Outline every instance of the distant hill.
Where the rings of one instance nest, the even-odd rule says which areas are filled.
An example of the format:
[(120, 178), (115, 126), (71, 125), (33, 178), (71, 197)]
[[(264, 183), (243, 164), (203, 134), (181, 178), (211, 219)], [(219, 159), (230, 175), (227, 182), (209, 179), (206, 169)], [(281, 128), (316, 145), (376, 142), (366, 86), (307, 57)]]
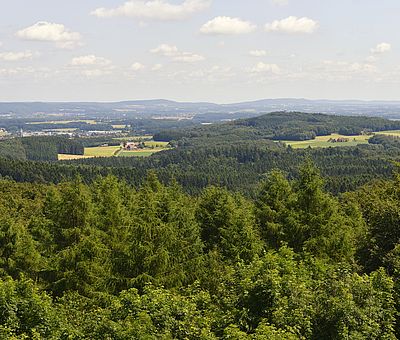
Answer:
[(135, 118), (174, 117), (189, 117), (200, 121), (209, 122), (250, 117), (261, 113), (283, 111), (317, 112), (322, 113), (344, 115), (363, 115), (396, 119), (400, 119), (400, 101), (369, 101), (347, 100), (342, 101), (328, 100), (315, 100), (285, 98), (281, 99), (265, 99), (256, 101), (228, 104), (219, 104), (204, 102), (179, 102), (161, 99), (153, 100), (137, 100), (105, 103), (97, 102), (20, 102), (0, 103), (0, 116), (23, 117), (29, 117), (46, 114), (70, 116), (123, 117)]
[(220, 143), (233, 142), (240, 140), (258, 140), (263, 139), (300, 141), (313, 139), (317, 136), (324, 136), (336, 133), (349, 136), (376, 131), (393, 130), (400, 129), (400, 121), (374, 117), (342, 116), (313, 113), (295, 112), (286, 112), (284, 111), (265, 114), (260, 116), (246, 119), (241, 119), (223, 124), (217, 124), (209, 126), (195, 127), (185, 129), (162, 131), (153, 137), (158, 140), (169, 141), (181, 141), (185, 143), (203, 144), (211, 141)]

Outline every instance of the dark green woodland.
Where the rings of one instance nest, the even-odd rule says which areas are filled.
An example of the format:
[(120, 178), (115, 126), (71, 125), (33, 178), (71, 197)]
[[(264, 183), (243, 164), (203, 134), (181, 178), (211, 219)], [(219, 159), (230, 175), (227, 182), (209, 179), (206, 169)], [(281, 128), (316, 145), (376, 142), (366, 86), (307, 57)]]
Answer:
[(88, 159), (64, 163), (54, 162), (53, 153), (83, 153), (83, 144), (73, 139), (16, 139), (0, 141), (0, 339), (286, 339), (396, 339), (400, 337), (400, 160), (400, 139), (375, 134), (365, 146), (296, 150), (277, 140), (289, 133), (294, 138), (338, 132), (349, 134), (395, 129), (399, 123), (378, 119), (308, 115), (309, 121), (303, 124), (306, 114), (295, 113), (292, 124), (280, 121), (276, 114), (232, 123), (168, 131), (173, 149), (142, 159), (117, 157)]

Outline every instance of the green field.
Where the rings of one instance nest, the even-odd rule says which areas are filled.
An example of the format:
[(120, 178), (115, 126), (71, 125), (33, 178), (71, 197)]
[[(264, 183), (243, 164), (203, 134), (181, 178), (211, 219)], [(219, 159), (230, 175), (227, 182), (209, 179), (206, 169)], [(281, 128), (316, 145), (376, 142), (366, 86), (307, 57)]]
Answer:
[(168, 148), (167, 147), (169, 143), (168, 142), (152, 141), (145, 141), (144, 143), (146, 147), (164, 148)]
[(59, 161), (70, 160), (82, 159), (89, 158), (93, 158), (93, 155), (92, 157), (88, 156), (80, 155), (62, 154), (58, 154), (58, 159)]
[(120, 150), (120, 146), (109, 146), (105, 147), (95, 147), (85, 148), (85, 153), (83, 154), (87, 157), (109, 157), (114, 156), (115, 153), (119, 150)]
[[(318, 136), (314, 140), (300, 141), (283, 141), (286, 145), (290, 145), (293, 148), (298, 149), (311, 147), (314, 148), (343, 147), (346, 146), (355, 146), (361, 144), (368, 144), (368, 141), (371, 137), (371, 135), (367, 135), (347, 136), (337, 134), (333, 134), (328, 136)], [(349, 140), (348, 142), (342, 142), (334, 143), (328, 141), (331, 139), (337, 139), (340, 138), (345, 138)]]
[(118, 155), (118, 157), (148, 157), (155, 153), (162, 151), (162, 149), (154, 149), (156, 150), (133, 151), (121, 151)]
[(400, 137), (400, 130), (389, 130), (387, 131), (378, 132), (375, 134), (379, 134), (391, 136)]
[[(166, 142), (146, 141), (145, 144), (148, 148), (136, 150), (128, 151), (122, 150), (120, 146), (107, 146), (91, 147), (85, 148), (84, 156), (76, 155), (59, 155), (59, 160), (69, 160), (86, 158), (101, 157), (111, 157), (115, 156), (120, 157), (147, 157), (153, 154), (158, 152), (167, 150), (168, 143)], [(129, 139), (131, 142), (132, 138)]]

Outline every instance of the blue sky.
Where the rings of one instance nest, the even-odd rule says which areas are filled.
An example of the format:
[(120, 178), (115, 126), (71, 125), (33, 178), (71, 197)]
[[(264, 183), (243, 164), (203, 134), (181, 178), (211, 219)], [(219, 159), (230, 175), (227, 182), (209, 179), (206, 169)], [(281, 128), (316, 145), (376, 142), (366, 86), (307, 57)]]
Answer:
[(189, 101), (233, 102), (251, 99), (293, 97), (339, 99), (400, 100), (400, 48), (399, 23), (400, 0), (152, 0), (84, 0), (2, 0), (0, 15), (0, 101), (28, 101), (32, 100), (61, 101), (112, 101), (116, 100), (162, 98)]

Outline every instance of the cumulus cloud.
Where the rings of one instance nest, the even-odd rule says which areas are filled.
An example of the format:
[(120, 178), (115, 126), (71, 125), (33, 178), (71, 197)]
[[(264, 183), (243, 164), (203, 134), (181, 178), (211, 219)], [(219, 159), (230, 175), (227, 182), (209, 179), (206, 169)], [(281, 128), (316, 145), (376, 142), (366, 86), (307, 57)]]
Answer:
[(161, 64), (156, 64), (150, 69), (153, 71), (158, 71), (162, 69), (163, 67), (163, 65)]
[(115, 67), (110, 60), (105, 58), (96, 56), (92, 54), (90, 55), (86, 55), (73, 58), (68, 66), (72, 66), (79, 74), (89, 78), (94, 77), (98, 77), (112, 74)]
[(170, 45), (166, 44), (162, 44), (157, 47), (157, 48), (150, 50), (151, 53), (163, 55), (163, 56), (168, 57), (175, 61), (179, 62), (192, 63), (202, 61), (205, 59), (204, 56), (190, 52), (183, 52), (181, 51), (175, 46)]
[(28, 60), (38, 55), (38, 53), (34, 53), (30, 51), (26, 51), (22, 52), (4, 52), (0, 53), (0, 60), (5, 61), (11, 62), (15, 61)]
[(94, 55), (85, 55), (87, 56), (82, 56), (76, 57), (72, 59), (70, 64), (73, 66), (107, 66), (111, 65), (111, 61), (107, 59), (102, 57), (98, 57)]
[(22, 75), (31, 75), (35, 73), (35, 69), (31, 67), (19, 67), (15, 68), (0, 68), (0, 76), (5, 76), (10, 77)]
[(120, 6), (115, 8), (99, 8), (90, 13), (100, 18), (117, 17), (119, 16), (137, 18), (151, 20), (181, 20), (206, 9), (211, 5), (211, 0), (186, 0), (179, 4), (173, 4), (163, 0), (152, 0), (148, 1), (134, 0), (126, 2)]
[(177, 56), (176, 55), (180, 53), (179, 52), (178, 48), (175, 46), (170, 45), (166, 44), (162, 44), (155, 48), (150, 51), (150, 52), (155, 54), (159, 54), (169, 57)]
[(309, 34), (315, 32), (319, 25), (318, 22), (306, 17), (299, 18), (294, 16), (290, 16), (281, 20), (276, 20), (271, 23), (265, 24), (265, 30), (268, 32), (276, 32), (291, 33), (289, 34), (296, 33), (304, 33)]
[(250, 52), (249, 50), (249, 55), (255, 57), (263, 57), (267, 55), (267, 51), (263, 50), (251, 50)]
[(132, 64), (130, 68), (132, 69), (130, 70), (136, 71), (140, 71), (145, 69), (145, 66), (142, 64), (138, 62), (136, 62)]
[(211, 20), (206, 23), (201, 27), (200, 32), (204, 34), (219, 35), (244, 34), (252, 32), (256, 29), (256, 25), (255, 25), (248, 21), (245, 21), (239, 18), (235, 18), (224, 16), (220, 16)]
[(388, 52), (390, 52), (392, 48), (391, 44), (387, 43), (384, 42), (384, 43), (377, 44), (374, 48), (371, 49), (371, 52), (375, 54), (382, 54)]
[(81, 37), (80, 33), (71, 31), (62, 24), (52, 23), (44, 21), (40, 21), (33, 25), (18, 31), (15, 35), (21, 39), (35, 41), (39, 41), (52, 42), (56, 43), (57, 47), (62, 48), (72, 48), (81, 45)]
[(281, 73), (281, 71), (280, 67), (276, 64), (269, 64), (261, 62), (259, 62), (252, 68), (249, 70), (253, 73), (268, 73), (277, 74)]

